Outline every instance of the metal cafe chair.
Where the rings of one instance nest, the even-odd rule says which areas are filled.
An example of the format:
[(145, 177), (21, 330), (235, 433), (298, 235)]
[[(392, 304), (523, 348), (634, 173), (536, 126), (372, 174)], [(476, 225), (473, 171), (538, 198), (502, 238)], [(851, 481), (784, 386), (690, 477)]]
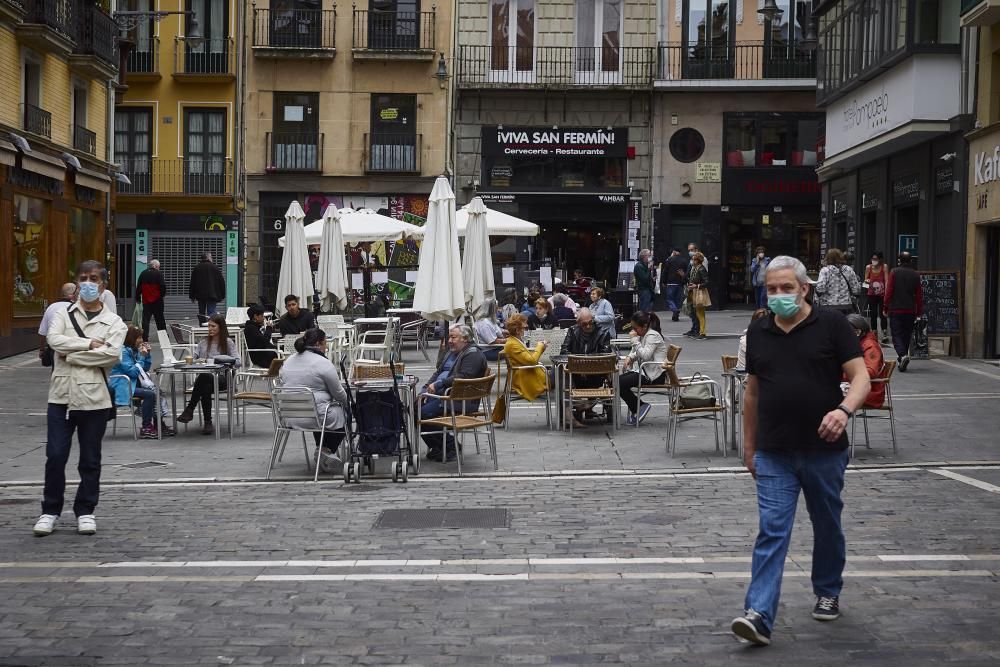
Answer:
[[(565, 406), (564, 414), (570, 415), (574, 403), (591, 402), (597, 401), (606, 405), (605, 409), (610, 410), (613, 417), (613, 426), (616, 431), (619, 427), (618, 390), (618, 357), (614, 354), (604, 354), (600, 355), (569, 355), (564, 372), (567, 378), (563, 394), (560, 398)], [(603, 386), (594, 388), (588, 387), (574, 387), (574, 378), (579, 376), (592, 377), (604, 377)], [(570, 434), (572, 436), (574, 419), (569, 418)]]
[[(481, 378), (465, 379), (455, 378), (450, 391), (447, 395), (424, 394), (426, 398), (436, 398), (442, 401), (445, 413), (440, 417), (418, 420), (421, 436), (424, 432), (423, 426), (432, 425), (450, 431), (455, 441), (458, 472), (461, 477), (463, 456), (459, 440), (460, 433), (471, 432), (477, 437), (476, 443), (478, 451), (478, 433), (482, 432), (486, 433), (494, 470), (498, 470), (498, 460), (490, 395), (497, 375), (491, 374)], [(481, 402), (479, 409), (467, 411), (467, 402)]]
[[(862, 421), (865, 437), (866, 448), (870, 448), (868, 425), (868, 420), (889, 420), (890, 430), (894, 456), (897, 452), (897, 444), (895, 431), (894, 414), (890, 381), (897, 364), (896, 360), (884, 361), (880, 377), (869, 380), (872, 385), (883, 384), (885, 389), (885, 395), (883, 405), (879, 407), (861, 407), (857, 411), (852, 422), (851, 449), (850, 457), (854, 458), (854, 449), (856, 441), (855, 432), (858, 420)], [(870, 413), (886, 413), (884, 416)]]
[[(133, 435), (134, 439), (138, 440), (139, 434), (139, 429), (137, 423), (136, 412), (137, 406), (135, 405), (133, 391), (130, 377), (123, 374), (115, 374), (108, 377), (109, 384), (112, 380), (119, 379), (124, 380), (128, 389), (128, 395), (129, 399), (127, 405), (114, 404), (115, 416), (112, 426), (112, 436), (116, 436), (117, 432), (117, 425), (118, 417), (122, 408), (127, 408), (132, 420)], [(159, 411), (159, 404), (154, 410)]]
[[(663, 362), (650, 361), (640, 364), (639, 369), (639, 383), (636, 390), (636, 394), (640, 404), (644, 395), (664, 395), (668, 397), (668, 408), (670, 404), (669, 398), (675, 390), (670, 385), (668, 376), (667, 381), (662, 384), (642, 384), (646, 379), (642, 370), (648, 366), (660, 366), (665, 368), (668, 365), (675, 365), (682, 348), (672, 344), (668, 346), (667, 359)], [(636, 419), (635, 427), (638, 428), (641, 423)]]
[[(345, 427), (335, 430), (324, 430), (320, 425), (325, 424), (328, 411), (338, 403), (331, 401), (321, 417), (318, 410), (314, 394), (308, 387), (284, 386), (275, 388), (271, 393), (271, 402), (275, 423), (275, 436), (265, 479), (269, 479), (275, 462), (280, 460), (292, 432), (301, 432), (307, 467), (312, 467), (309, 457), (309, 445), (306, 438), (306, 433), (320, 432), (324, 434), (319, 446), (321, 450), (327, 433), (343, 433), (344, 441), (349, 446), (351, 435), (349, 420), (345, 420)], [(317, 452), (313, 482), (318, 481), (318, 477), (322, 456)], [(290, 421), (304, 419), (316, 425), (312, 427), (293, 426)], [(345, 411), (349, 411), (348, 407), (342, 406)]]
[(506, 407), (502, 424), (504, 430), (509, 430), (510, 408), (514, 398), (527, 402), (534, 403), (513, 392), (513, 380), (517, 372), (533, 369), (541, 369), (545, 375), (546, 388), (543, 394), (545, 403), (547, 426), (551, 430), (553, 426), (551, 410), (551, 401), (554, 389), (548, 375), (546, 366), (541, 363), (522, 366), (512, 366), (509, 359), (502, 352), (497, 363), (504, 363), (506, 370), (506, 374), (503, 391)]
[[(682, 419), (687, 419), (703, 417), (711, 417), (713, 421), (716, 449), (717, 452), (720, 447), (718, 414), (726, 410), (720, 386), (716, 381), (698, 374), (687, 378), (678, 377), (675, 365), (665, 365), (665, 370), (668, 374), (669, 385), (673, 391), (671, 395), (671, 409), (666, 440), (667, 453), (673, 457), (676, 452), (676, 440), (679, 424)], [(704, 385), (710, 388), (712, 402), (708, 405), (683, 407), (683, 389), (700, 385)], [(725, 456), (725, 446), (722, 452)]]

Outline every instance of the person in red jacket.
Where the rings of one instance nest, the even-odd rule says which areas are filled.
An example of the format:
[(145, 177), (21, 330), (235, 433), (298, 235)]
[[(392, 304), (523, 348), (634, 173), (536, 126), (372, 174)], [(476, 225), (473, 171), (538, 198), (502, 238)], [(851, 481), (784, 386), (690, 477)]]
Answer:
[(898, 266), (890, 272), (886, 286), (883, 309), (884, 313), (888, 315), (893, 344), (898, 357), (898, 367), (901, 372), (906, 372), (910, 359), (909, 348), (915, 320), (923, 313), (923, 302), (922, 289), (918, 272), (911, 267), (912, 258), (909, 252), (902, 252), (898, 258)]
[[(872, 330), (870, 324), (864, 316), (855, 313), (848, 316), (848, 320), (861, 345), (863, 360), (870, 379), (878, 379), (884, 377), (884, 359), (881, 347), (876, 335)], [(885, 383), (871, 383), (871, 389), (863, 404), (864, 407), (875, 408), (882, 407), (885, 399)]]
[(148, 268), (139, 275), (135, 292), (143, 305), (142, 322), (143, 340), (149, 341), (149, 324), (151, 319), (155, 318), (156, 326), (158, 331), (164, 331), (166, 327), (164, 312), (164, 301), (167, 291), (159, 260), (154, 259), (149, 262)]

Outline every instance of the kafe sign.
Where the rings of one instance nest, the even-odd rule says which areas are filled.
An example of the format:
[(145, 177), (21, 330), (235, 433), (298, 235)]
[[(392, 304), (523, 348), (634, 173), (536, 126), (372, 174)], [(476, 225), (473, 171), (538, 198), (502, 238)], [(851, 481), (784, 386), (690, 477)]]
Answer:
[(1000, 179), (1000, 144), (993, 147), (992, 152), (982, 151), (975, 153), (973, 165), (973, 186), (983, 185)]

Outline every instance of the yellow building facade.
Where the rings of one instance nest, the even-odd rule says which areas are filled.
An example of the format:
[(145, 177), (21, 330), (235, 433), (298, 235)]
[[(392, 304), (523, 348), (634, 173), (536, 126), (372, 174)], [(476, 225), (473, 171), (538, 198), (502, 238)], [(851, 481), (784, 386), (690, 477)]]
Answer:
[(111, 154), (109, 142), (109, 102), (118, 64), (115, 23), (109, 14), (90, 0), (0, 0), (0, 103), (0, 268), (0, 346), (0, 357), (38, 346), (37, 327), (48, 303), (58, 299), (60, 285), (76, 279), (75, 265), (88, 258), (103, 261), (113, 270), (114, 254), (107, 245), (114, 232), (109, 223), (111, 207)]
[(241, 151), (237, 129), (241, 123), (238, 82), (242, 58), (242, 3), (232, 0), (164, 0), (154, 6), (133, 2), (118, 8), (133, 11), (151, 10), (187, 13), (167, 15), (159, 21), (144, 21), (127, 32), (125, 90), (114, 110), (113, 158), (131, 183), (119, 185), (116, 218), (119, 251), (130, 270), (120, 278), (121, 299), (127, 305), (134, 302), (135, 277), (154, 259), (160, 260), (167, 285), (166, 312), (168, 318), (195, 317), (196, 309), (187, 298), (190, 272), (203, 253), (211, 253), (227, 279), (226, 301), (220, 307), (240, 301), (241, 221), (240, 187)]

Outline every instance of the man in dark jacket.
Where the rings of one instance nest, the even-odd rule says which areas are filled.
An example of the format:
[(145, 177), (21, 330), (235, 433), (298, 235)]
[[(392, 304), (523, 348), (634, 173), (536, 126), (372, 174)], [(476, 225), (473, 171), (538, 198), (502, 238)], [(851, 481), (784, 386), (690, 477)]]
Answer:
[(683, 256), (678, 248), (673, 248), (664, 268), (662, 283), (666, 289), (666, 297), (668, 308), (673, 313), (672, 321), (679, 321), (679, 314), (684, 298), (684, 290), (687, 280), (687, 274), (689, 258)]
[[(589, 308), (582, 308), (578, 310), (576, 318), (577, 324), (568, 329), (560, 351), (561, 355), (590, 355), (611, 354), (610, 337), (608, 330), (597, 327), (592, 312)], [(573, 384), (574, 388), (596, 388), (601, 386), (604, 378), (597, 375), (573, 375)], [(575, 427), (581, 428), (585, 427), (584, 420), (595, 415), (588, 409), (579, 409), (574, 412)]]
[(207, 252), (202, 254), (200, 262), (193, 268), (189, 284), (189, 297), (192, 302), (197, 302), (199, 322), (204, 325), (212, 315), (216, 314), (217, 303), (225, 299), (226, 286), (222, 271), (214, 264), (212, 254)]
[(251, 350), (249, 356), (254, 365), (261, 368), (268, 368), (272, 360), (277, 357), (277, 352), (266, 352), (270, 349), (276, 349), (271, 337), (273, 333), (273, 327), (265, 325), (265, 310), (261, 305), (253, 304), (247, 308), (248, 320), (244, 327), (244, 335), (247, 349)]
[(888, 315), (893, 344), (898, 356), (898, 367), (901, 372), (906, 372), (910, 359), (909, 348), (915, 320), (923, 311), (923, 297), (919, 273), (911, 267), (912, 259), (910, 253), (904, 252), (897, 257), (899, 265), (890, 272), (885, 290), (883, 310)]
[(278, 331), (283, 335), (297, 335), (303, 333), (307, 330), (315, 327), (315, 318), (311, 312), (300, 307), (300, 301), (298, 296), (289, 294), (285, 297), (284, 301), (286, 313), (276, 322)]
[(634, 269), (635, 288), (638, 294), (638, 304), (639, 310), (646, 312), (650, 311), (652, 304), (654, 287), (650, 262), (651, 252), (647, 249), (642, 249), (639, 254)]
[(143, 306), (142, 319), (143, 340), (149, 341), (149, 324), (151, 319), (155, 318), (156, 326), (158, 331), (166, 331), (166, 325), (164, 315), (164, 301), (167, 291), (159, 260), (150, 261), (148, 267), (139, 276), (137, 281), (136, 292)]
[[(449, 392), (455, 379), (483, 378), (488, 372), (488, 363), (485, 356), (474, 344), (474, 333), (470, 327), (462, 325), (450, 327), (448, 338), (449, 353), (442, 358), (436, 370), (421, 393), (444, 395)], [(451, 435), (434, 432), (444, 430), (431, 426), (422, 426), (423, 438), (428, 447), (426, 458), (431, 461), (450, 462), (455, 460), (456, 454), (454, 439)], [(421, 407), (420, 418), (424, 420), (444, 416), (444, 405), (440, 399), (427, 398)], [(478, 410), (478, 401), (465, 403), (466, 413)]]

